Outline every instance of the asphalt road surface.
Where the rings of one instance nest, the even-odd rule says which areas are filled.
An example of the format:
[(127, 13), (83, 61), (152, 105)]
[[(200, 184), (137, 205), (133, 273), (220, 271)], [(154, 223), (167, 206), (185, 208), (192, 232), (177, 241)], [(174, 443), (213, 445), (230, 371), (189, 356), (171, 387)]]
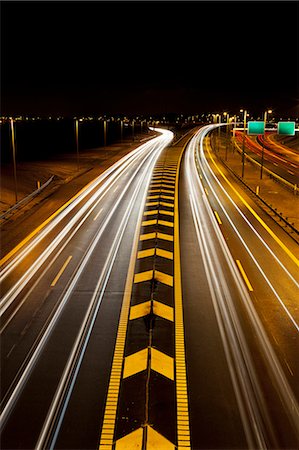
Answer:
[(210, 125), (193, 131), (171, 146), (172, 133), (167, 130), (121, 159), (69, 201), (9, 256), (1, 261), (1, 414), (2, 449), (58, 449), (141, 450), (234, 449), (299, 449), (299, 372), (298, 245), (248, 197), (241, 187), (219, 163), (205, 138), (214, 126)]

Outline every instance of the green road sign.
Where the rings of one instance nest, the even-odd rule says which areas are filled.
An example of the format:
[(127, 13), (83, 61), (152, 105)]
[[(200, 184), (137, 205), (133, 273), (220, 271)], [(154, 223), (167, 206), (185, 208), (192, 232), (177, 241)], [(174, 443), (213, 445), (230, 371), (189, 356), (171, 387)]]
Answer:
[(295, 135), (295, 122), (278, 122), (278, 134), (285, 135), (291, 135), (291, 136)]
[(248, 124), (248, 135), (255, 135), (264, 134), (265, 129), (265, 125), (263, 121), (249, 121)]

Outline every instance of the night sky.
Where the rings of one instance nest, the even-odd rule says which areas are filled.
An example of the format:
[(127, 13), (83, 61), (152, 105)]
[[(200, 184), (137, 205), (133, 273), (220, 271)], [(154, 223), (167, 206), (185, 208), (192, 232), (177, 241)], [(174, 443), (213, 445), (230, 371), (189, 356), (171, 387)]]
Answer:
[(189, 113), (237, 111), (243, 106), (258, 114), (270, 107), (282, 114), (298, 114), (299, 97), (298, 80), (298, 21), (299, 3), (295, 1), (242, 1), (212, 1), (155, 1), (61, 2), (17, 1), (1, 2), (2, 35), (1, 40), (1, 114), (69, 115), (120, 114), (149, 114), (173, 112)]

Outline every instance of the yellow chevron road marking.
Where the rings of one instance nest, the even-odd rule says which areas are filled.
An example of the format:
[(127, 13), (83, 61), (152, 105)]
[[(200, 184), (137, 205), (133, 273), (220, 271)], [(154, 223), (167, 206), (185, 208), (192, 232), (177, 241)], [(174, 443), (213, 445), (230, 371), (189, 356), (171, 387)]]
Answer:
[(174, 239), (172, 235), (170, 235), (163, 233), (158, 232), (157, 234), (157, 238), (160, 239), (168, 241), (173, 241), (173, 239)]
[(135, 274), (134, 279), (134, 283), (138, 283), (151, 280), (153, 277), (153, 270), (149, 270), (149, 271), (142, 272)]
[(156, 251), (157, 256), (158, 256), (168, 259), (173, 260), (173, 252), (168, 251), (161, 249), (157, 248)]
[(156, 255), (155, 254), (155, 248), (150, 248), (152, 249), (149, 249), (138, 251), (137, 258), (140, 259), (152, 256)]
[(156, 238), (157, 234), (156, 232), (152, 232), (154, 233), (149, 233), (140, 235), (140, 241), (142, 241), (154, 239)]
[(173, 276), (171, 276), (167, 274), (155, 270), (155, 279), (160, 282), (171, 287), (173, 286)]
[(157, 219), (153, 219), (151, 220), (143, 221), (142, 224), (142, 226), (149, 226), (157, 224)]
[(158, 210), (147, 210), (149, 211), (144, 211), (144, 216), (146, 216), (158, 214)]
[(174, 216), (174, 212), (164, 210), (160, 210), (159, 213), (162, 214), (170, 216)]
[(124, 363), (123, 378), (126, 378), (136, 374), (142, 371), (146, 370), (147, 366), (148, 358), (148, 349), (146, 348), (131, 355), (126, 357)]
[(131, 307), (130, 310), (130, 320), (133, 320), (138, 318), (143, 317), (149, 314), (150, 313), (151, 303), (152, 302), (148, 301)]
[(172, 203), (165, 202), (161, 201), (160, 204), (162, 206), (174, 208), (174, 204)]
[(154, 314), (165, 319), (173, 322), (174, 320), (174, 312), (173, 308), (169, 306), (155, 300), (153, 302), (153, 310)]
[(161, 225), (173, 228), (174, 227), (174, 223), (167, 221), (162, 220), (158, 220), (158, 225)]

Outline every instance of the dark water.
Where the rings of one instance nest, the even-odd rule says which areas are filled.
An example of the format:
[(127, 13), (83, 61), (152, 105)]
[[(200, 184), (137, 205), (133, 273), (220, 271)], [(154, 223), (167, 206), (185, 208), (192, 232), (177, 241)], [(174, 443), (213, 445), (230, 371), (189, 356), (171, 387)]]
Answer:
[[(18, 121), (14, 122), (16, 146), (16, 157), (18, 162), (34, 160), (50, 159), (52, 157), (56, 157), (60, 154), (71, 153), (76, 153), (76, 145), (75, 122), (71, 119), (62, 119), (60, 120), (50, 120)], [(79, 151), (104, 146), (104, 121), (95, 120), (79, 122)], [(12, 161), (11, 131), (9, 122), (1, 123), (1, 163), (8, 163)], [(121, 140), (121, 129), (120, 122), (115, 121), (113, 122), (107, 122), (106, 137), (106, 145), (112, 144)], [(133, 131), (131, 123), (123, 125), (123, 133), (122, 135), (124, 140), (133, 138)], [(140, 134), (141, 126), (137, 122), (134, 126), (134, 135)], [(143, 122), (142, 129), (143, 133), (147, 131), (147, 128)]]

